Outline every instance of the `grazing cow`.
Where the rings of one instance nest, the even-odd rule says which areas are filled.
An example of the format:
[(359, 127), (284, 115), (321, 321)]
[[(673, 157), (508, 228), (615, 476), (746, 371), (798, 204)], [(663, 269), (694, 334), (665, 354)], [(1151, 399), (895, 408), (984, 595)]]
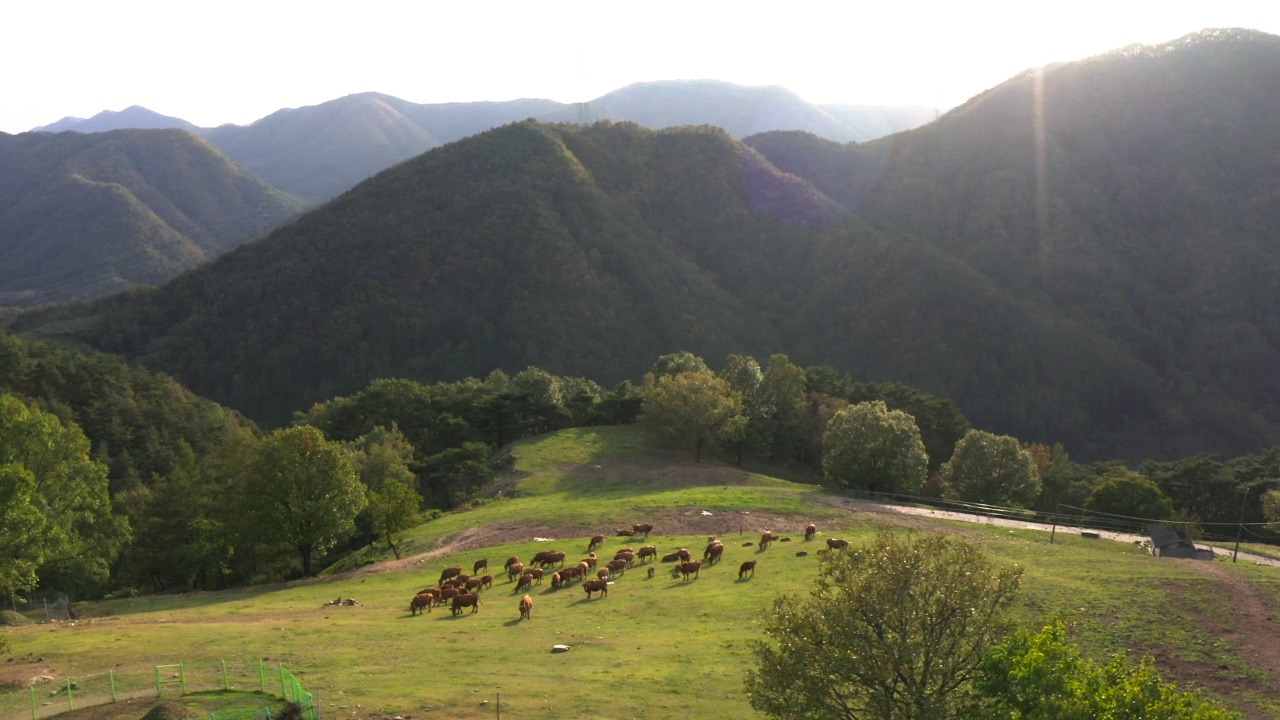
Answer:
[(722, 558), (724, 547), (722, 544), (717, 544), (709, 548), (707, 559), (709, 565), (719, 562)]
[(476, 561), (473, 566), (473, 575), (478, 575), (481, 570), (488, 570), (488, 562), (487, 558)]
[(581, 566), (572, 566), (563, 568), (559, 572), (562, 580), (562, 584), (567, 584), (567, 582), (575, 578), (580, 578), (582, 574)]
[(721, 553), (723, 550), (723, 543), (718, 540), (714, 540), (705, 547), (703, 560), (709, 559), (712, 555), (715, 548), (719, 548)]
[(554, 551), (547, 550), (549, 551), (541, 551), (535, 554), (530, 563), (531, 566), (536, 565), (542, 565), (548, 556), (552, 554)]
[(762, 550), (766, 550), (773, 540), (774, 538), (771, 532), (766, 530), (762, 534), (759, 544), (759, 548)]
[(544, 570), (541, 568), (531, 568), (524, 574), (533, 576), (534, 583), (540, 585), (544, 576)]
[(620, 559), (609, 562), (606, 566), (611, 575), (615, 575), (624, 573), (628, 563), (624, 560)]
[(463, 581), (456, 578), (444, 581), (441, 585), (442, 588), (460, 588), (464, 585)]
[(434, 587), (431, 587), (421, 590), (416, 594), (422, 594), (426, 593), (430, 594), (434, 597), (439, 597), (441, 590), (442, 589), (438, 586)]
[(540, 563), (535, 560), (535, 564), (539, 564), (543, 567), (548, 567), (552, 565), (563, 565), (566, 555), (564, 552), (553, 551), (546, 553), (546, 555)]
[(582, 586), (586, 592), (588, 599), (590, 599), (593, 592), (600, 592), (602, 597), (607, 597), (608, 591), (608, 583), (604, 580), (590, 580), (584, 582)]
[(533, 583), (533, 575), (530, 573), (526, 573), (521, 576), (513, 592), (517, 593), (528, 590), (530, 589)]
[(580, 564), (586, 564), (590, 570), (596, 568), (597, 559), (594, 555), (581, 559)]
[(518, 556), (510, 556), (506, 561), (504, 568), (510, 568), (512, 565), (520, 562)]
[(623, 560), (627, 562), (627, 567), (631, 567), (633, 565), (635, 556), (634, 552), (628, 551), (621, 551), (615, 554), (614, 560)]
[(477, 613), (480, 602), (478, 595), (471, 593), (455, 596), (452, 600), (451, 611), (454, 616), (461, 614), (463, 608), (468, 607), (472, 607), (472, 613)]
[(681, 564), (679, 568), (684, 580), (688, 580), (691, 573), (696, 579), (699, 575), (702, 564), (702, 560), (692, 560)]
[(464, 586), (466, 591), (473, 592), (483, 587), (483, 580), (478, 577), (474, 577), (468, 580), (467, 580)]
[(810, 523), (805, 529), (805, 541), (811, 541), (816, 534), (817, 530), (816, 524)]
[(834, 550), (847, 549), (848, 545), (848, 541), (843, 539), (827, 538), (826, 544), (828, 549), (834, 551)]
[(652, 579), (654, 577), (655, 573), (655, 568), (653, 567), (649, 567), (648, 569), (648, 573), (647, 577), (648, 579)]
[(675, 552), (664, 555), (661, 559), (661, 562), (675, 562), (681, 559), (679, 552)]
[(434, 600), (434, 596), (429, 593), (420, 593), (411, 600), (410, 608), (411, 614), (415, 616), (424, 609), (430, 614)]
[(597, 578), (601, 580), (606, 580), (610, 578), (610, 571), (606, 568), (602, 568), (597, 571)]
[(464, 572), (457, 574), (454, 579), (461, 583), (464, 583), (472, 577), (471, 575)]
[(480, 578), (483, 587), (492, 589), (493, 575), (487, 574)]
[(445, 601), (451, 600), (459, 595), (463, 594), (462, 591), (456, 588), (443, 588), (439, 597), (439, 604), (443, 605)]
[(633, 533), (641, 534), (647, 538), (649, 534), (653, 529), (653, 525), (645, 523), (647, 524), (637, 524), (633, 525)]
[(641, 548), (638, 553), (638, 559), (642, 562), (647, 558), (657, 558), (658, 554), (656, 547), (652, 545), (648, 545)]
[(590, 540), (588, 548), (589, 552), (597, 548), (601, 547), (605, 539), (605, 535), (594, 535)]
[(455, 566), (444, 569), (438, 582), (442, 584), (446, 580), (456, 577), (462, 572), (461, 566)]
[(531, 619), (531, 609), (533, 605), (533, 600), (530, 595), (526, 595), (519, 601), (520, 619)]
[(616, 537), (631, 537), (635, 535), (636, 531), (632, 529), (619, 529), (616, 533)]
[(562, 579), (560, 573), (553, 573), (551, 580), (551, 585), (552, 589), (559, 589), (562, 584)]
[(513, 581), (524, 573), (524, 564), (517, 562), (507, 567), (507, 571), (509, 582)]
[(691, 552), (686, 548), (682, 548), (677, 551), (678, 556), (682, 562), (688, 562), (692, 560)]
[(743, 562), (740, 566), (739, 575), (739, 579), (743, 579), (745, 575), (749, 572), (752, 577), (754, 577), (754, 573), (756, 566), (756, 560)]

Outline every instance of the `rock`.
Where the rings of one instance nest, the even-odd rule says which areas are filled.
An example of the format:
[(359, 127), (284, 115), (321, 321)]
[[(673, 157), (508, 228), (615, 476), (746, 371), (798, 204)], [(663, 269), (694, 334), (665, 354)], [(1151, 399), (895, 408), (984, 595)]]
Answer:
[(1096, 539), (1100, 539), (1100, 534), (1098, 531), (1082, 530), (1080, 534), (1082, 538)]
[(570, 646), (566, 645), (553, 645), (551, 652), (554, 653), (562, 653), (570, 651)]
[(797, 557), (803, 557), (808, 555), (807, 551), (798, 551), (796, 554)]

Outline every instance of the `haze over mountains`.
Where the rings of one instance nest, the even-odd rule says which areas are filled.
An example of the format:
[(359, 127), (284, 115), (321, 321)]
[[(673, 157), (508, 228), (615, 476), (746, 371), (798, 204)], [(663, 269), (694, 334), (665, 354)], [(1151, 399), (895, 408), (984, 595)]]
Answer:
[(1235, 453), (1280, 441), (1280, 228), (1280, 127), (1280, 37), (1245, 31), (1206, 31), (1165, 45), (1133, 48), (1013, 77), (928, 126), (867, 143), (843, 145), (805, 133), (765, 133), (744, 140), (708, 126), (653, 131), (628, 122), (576, 127), (521, 121), (432, 150), (381, 173), (313, 212), (154, 291), (113, 297), (92, 308), (52, 310), (21, 317), (18, 328), (72, 337), (174, 374), (197, 391), (270, 424), (313, 402), (359, 390), (372, 378), (401, 376), (430, 381), (534, 366), (607, 383), (639, 376), (656, 355), (686, 348), (718, 365), (728, 353), (786, 353), (799, 364), (830, 364), (863, 380), (900, 380), (955, 400), (976, 425), (1041, 442), (1063, 442), (1077, 457), (1177, 457), (1200, 451)]

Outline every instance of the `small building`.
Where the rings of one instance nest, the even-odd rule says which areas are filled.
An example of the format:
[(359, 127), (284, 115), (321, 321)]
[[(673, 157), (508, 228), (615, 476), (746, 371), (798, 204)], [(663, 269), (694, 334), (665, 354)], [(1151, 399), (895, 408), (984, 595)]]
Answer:
[(1213, 556), (1212, 548), (1198, 548), (1189, 540), (1183, 537), (1172, 527), (1163, 523), (1153, 523), (1147, 526), (1147, 531), (1152, 543), (1153, 554), (1160, 557), (1187, 558), (1193, 559), (1212, 560)]

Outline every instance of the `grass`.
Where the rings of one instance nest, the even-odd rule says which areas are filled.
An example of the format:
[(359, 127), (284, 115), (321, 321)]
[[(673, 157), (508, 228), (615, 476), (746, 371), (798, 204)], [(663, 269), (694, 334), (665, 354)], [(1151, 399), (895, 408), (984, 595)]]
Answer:
[[(472, 532), (493, 532), (492, 544), (442, 555), (399, 572), (375, 572), (326, 581), (208, 593), (76, 604), (85, 622), (8, 628), (16, 657), (40, 656), (55, 678), (97, 678), (111, 668), (126, 687), (149, 687), (156, 665), (185, 662), (189, 679), (228, 660), (239, 688), (256, 689), (256, 660), (266, 657), (296, 672), (328, 718), (396, 714), (419, 717), (490, 718), (499, 691), (504, 713), (514, 718), (598, 717), (602, 718), (755, 717), (741, 686), (763, 615), (776, 595), (806, 595), (816, 575), (821, 539), (836, 534), (857, 543), (870, 539), (885, 519), (907, 524), (908, 531), (954, 533), (981, 544), (996, 563), (1024, 567), (1023, 600), (1015, 612), (1017, 622), (1036, 628), (1055, 616), (1069, 623), (1070, 638), (1097, 659), (1119, 650), (1168, 652), (1187, 665), (1207, 668), (1224, 682), (1213, 688), (1230, 701), (1276, 713), (1277, 680), (1259, 674), (1203, 620), (1223, 611), (1225, 599), (1194, 561), (1159, 560), (1130, 545), (1061, 536), (1051, 546), (1046, 532), (928, 519), (853, 513), (823, 504), (814, 487), (707, 463), (705, 467), (649, 449), (631, 429), (598, 428), (559, 433), (516, 445), (517, 470), (503, 499), (423, 524), (404, 542), (418, 553)], [(513, 589), (503, 578), (482, 595), (481, 611), (454, 618), (446, 610), (412, 618), (406, 607), (415, 591), (434, 584), (442, 568), (486, 557), (495, 568), (510, 554), (525, 558), (552, 546), (578, 558), (593, 530), (642, 521), (652, 514), (666, 520), (649, 541), (664, 553), (683, 545), (699, 551), (707, 540), (698, 523), (767, 516), (793, 519), (796, 539), (761, 552), (742, 544), (755, 539), (754, 529), (719, 531), (726, 545), (725, 560), (688, 583), (666, 575), (670, 565), (658, 564), (654, 579), (639, 565), (616, 581), (607, 598), (588, 600), (577, 585), (557, 591), (535, 586), (532, 620), (520, 621)], [(1273, 614), (1280, 606), (1276, 569), (1218, 562), (1215, 568), (1255, 590)], [(0, 693), (0, 720), (23, 716), (26, 693)], [(796, 530), (813, 517), (822, 529), (817, 542), (804, 543)], [(647, 544), (641, 539), (609, 537), (599, 554), (608, 557), (620, 546)], [(760, 561), (756, 577), (738, 581), (737, 565), (748, 558)], [(551, 543), (532, 540), (534, 527), (567, 530)], [(334, 596), (357, 598), (358, 607), (323, 607)], [(551, 654), (554, 644), (571, 645), (569, 653)], [(376, 549), (362, 559), (383, 559)]]

